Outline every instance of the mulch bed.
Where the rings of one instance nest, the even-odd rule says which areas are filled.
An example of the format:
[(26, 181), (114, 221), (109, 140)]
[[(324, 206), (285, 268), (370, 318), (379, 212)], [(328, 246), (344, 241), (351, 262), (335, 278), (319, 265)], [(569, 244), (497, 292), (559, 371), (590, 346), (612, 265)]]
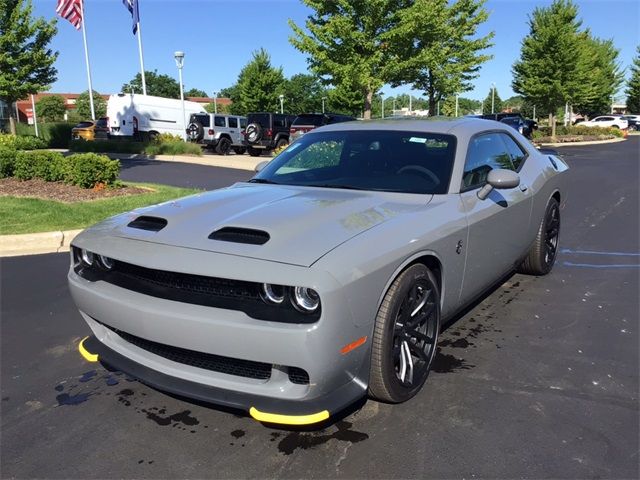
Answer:
[(80, 187), (59, 182), (47, 182), (40, 179), (24, 180), (24, 181), (13, 178), (0, 179), (0, 196), (27, 197), (58, 201), (68, 203), (95, 200), (136, 194), (149, 193), (150, 189), (128, 186), (86, 189)]
[(567, 143), (587, 141), (600, 141), (618, 138), (614, 135), (557, 135), (555, 139), (549, 136), (545, 137), (539, 137), (534, 139), (534, 143)]

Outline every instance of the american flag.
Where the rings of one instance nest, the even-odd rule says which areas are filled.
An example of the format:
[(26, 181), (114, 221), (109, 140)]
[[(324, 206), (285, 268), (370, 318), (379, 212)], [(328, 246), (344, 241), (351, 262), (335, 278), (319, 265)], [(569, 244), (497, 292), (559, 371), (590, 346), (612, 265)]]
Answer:
[(132, 30), (134, 35), (136, 34), (138, 28), (139, 18), (139, 13), (138, 0), (123, 0), (124, 6), (128, 9), (132, 16), (133, 24)]
[(82, 0), (58, 0), (57, 4), (56, 13), (63, 18), (67, 19), (78, 31), (81, 27), (82, 23)]

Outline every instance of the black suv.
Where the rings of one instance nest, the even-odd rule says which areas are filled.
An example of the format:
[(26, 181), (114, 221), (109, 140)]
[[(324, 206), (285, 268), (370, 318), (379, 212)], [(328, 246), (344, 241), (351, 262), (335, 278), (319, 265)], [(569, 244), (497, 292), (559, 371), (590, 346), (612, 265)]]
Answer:
[(530, 139), (532, 136), (534, 130), (538, 129), (538, 124), (533, 120), (524, 118), (520, 113), (512, 113), (500, 112), (502, 113), (486, 114), (480, 115), (477, 117), (485, 119), (492, 120), (507, 124), (518, 131), (526, 137)]
[(321, 113), (319, 114), (301, 114), (297, 116), (292, 125), (290, 131), (290, 140), (294, 141), (305, 133), (318, 127), (331, 124), (352, 121), (356, 121), (355, 117), (345, 115), (329, 113)]
[(296, 117), (291, 115), (271, 113), (249, 113), (247, 116), (247, 126), (244, 132), (244, 137), (243, 144), (247, 147), (248, 153), (252, 156), (260, 156), (263, 151), (269, 152), (271, 150), (276, 149), (288, 144), (290, 140), (290, 127)]

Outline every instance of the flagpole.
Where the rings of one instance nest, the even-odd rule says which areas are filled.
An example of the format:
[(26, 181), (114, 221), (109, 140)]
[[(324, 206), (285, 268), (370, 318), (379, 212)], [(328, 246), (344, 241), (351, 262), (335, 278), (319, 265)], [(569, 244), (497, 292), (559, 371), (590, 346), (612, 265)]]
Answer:
[(86, 17), (84, 13), (84, 0), (80, 0), (82, 32), (84, 47), (86, 64), (88, 81), (89, 87), (89, 92), (90, 104), (92, 120), (95, 121), (96, 119), (95, 115), (93, 93), (91, 73), (90, 69), (89, 58), (85, 27)]
[(143, 50), (141, 36), (140, 22), (138, 19), (137, 26), (137, 34), (139, 50), (140, 63), (141, 67), (141, 77), (142, 83), (143, 95), (147, 95), (144, 64), (143, 55)]

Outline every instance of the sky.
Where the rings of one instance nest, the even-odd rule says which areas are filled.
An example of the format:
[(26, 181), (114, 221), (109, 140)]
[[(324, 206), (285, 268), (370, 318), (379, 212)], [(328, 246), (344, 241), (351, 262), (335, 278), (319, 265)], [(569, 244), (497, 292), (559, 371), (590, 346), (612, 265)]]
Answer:
[[(185, 89), (198, 88), (209, 93), (234, 84), (241, 69), (251, 58), (251, 53), (262, 47), (269, 51), (273, 66), (282, 66), (285, 76), (308, 72), (305, 55), (293, 48), (288, 40), (291, 33), (288, 18), (301, 26), (311, 11), (298, 0), (139, 0), (145, 68), (177, 78), (178, 74), (173, 56), (175, 50), (186, 52), (183, 72)], [(140, 71), (137, 39), (132, 33), (131, 17), (121, 0), (85, 0), (85, 21), (94, 89), (102, 93), (116, 93)], [(482, 100), (489, 92), (494, 81), (499, 95), (504, 99), (514, 94), (511, 88), (511, 66), (519, 57), (521, 40), (528, 32), (527, 18), (536, 6), (548, 6), (551, 0), (489, 0), (486, 5), (491, 17), (479, 30), (479, 34), (495, 31), (494, 46), (488, 51), (494, 58), (483, 65), (473, 90), (461, 96)], [(640, 39), (640, 0), (575, 0), (585, 27), (601, 38), (612, 38), (620, 52), (619, 59), (622, 67), (629, 67)], [(60, 93), (74, 93), (86, 90), (88, 86), (81, 32), (75, 30), (67, 20), (59, 19), (58, 32), (51, 45), (59, 54), (56, 64), (59, 76), (50, 91)], [(55, 16), (56, 0), (33, 0), (35, 15), (51, 18)], [(411, 91), (409, 85), (393, 89), (387, 86), (382, 91), (386, 96)]]

